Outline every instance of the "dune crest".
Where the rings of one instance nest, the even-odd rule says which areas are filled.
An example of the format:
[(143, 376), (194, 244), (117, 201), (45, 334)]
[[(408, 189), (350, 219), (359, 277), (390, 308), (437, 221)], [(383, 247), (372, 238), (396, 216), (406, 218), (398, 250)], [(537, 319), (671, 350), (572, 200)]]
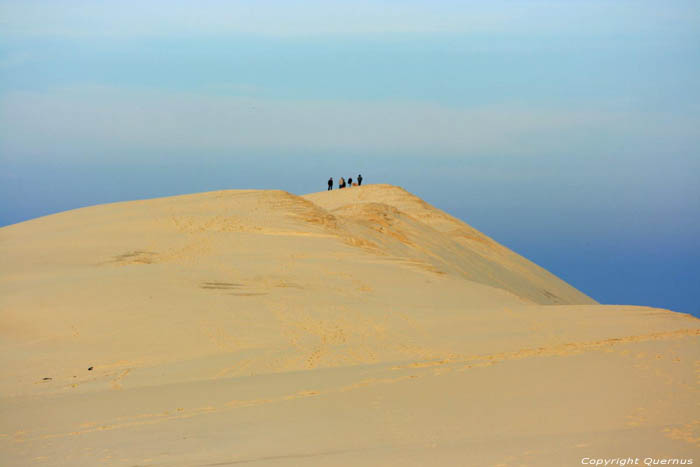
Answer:
[(370, 185), (298, 196), (279, 190), (230, 190), (94, 206), (43, 217), (0, 229), (0, 357), (4, 376), (0, 381), (0, 444), (6, 464), (93, 465), (98, 462), (120, 465), (222, 465), (249, 462), (273, 465), (427, 465), (517, 465), (537, 460), (537, 465), (575, 465), (580, 454), (609, 452), (612, 447), (636, 449), (641, 445), (652, 455), (696, 453), (700, 415), (694, 402), (698, 387), (692, 376), (698, 357), (699, 320), (688, 316), (653, 308), (601, 305), (552, 274), (462, 222), (397, 186)]

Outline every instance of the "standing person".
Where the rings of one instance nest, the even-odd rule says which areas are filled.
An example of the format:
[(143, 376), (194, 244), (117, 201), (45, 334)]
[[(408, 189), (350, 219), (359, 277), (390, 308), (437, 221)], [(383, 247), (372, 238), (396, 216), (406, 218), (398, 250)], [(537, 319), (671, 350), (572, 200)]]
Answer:
[(328, 191), (331, 191), (333, 188), (333, 179), (331, 176), (328, 181)]
[(339, 185), (338, 188), (341, 189), (345, 187), (346, 185), (345, 181), (343, 177), (341, 177), (339, 181)]
[(357, 178), (358, 186), (361, 186), (362, 184), (362, 182), (363, 178), (361, 174), (359, 174)]
[(348, 181), (348, 186), (352, 187), (352, 178), (349, 178)]

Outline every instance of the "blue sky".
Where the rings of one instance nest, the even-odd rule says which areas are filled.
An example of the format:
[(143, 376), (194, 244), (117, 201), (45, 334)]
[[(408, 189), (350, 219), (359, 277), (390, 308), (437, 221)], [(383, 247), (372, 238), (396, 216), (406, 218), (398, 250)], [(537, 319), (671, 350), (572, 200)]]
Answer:
[(148, 1), (0, 1), (0, 226), (89, 204), (226, 188), (282, 188), (299, 194), (323, 189), (327, 176), (350, 176), (362, 172), (367, 182), (397, 183), (462, 219), (563, 278), (601, 302), (649, 305), (700, 314), (696, 290), (700, 282), (700, 188), (700, 5), (694, 1), (383, 1)]

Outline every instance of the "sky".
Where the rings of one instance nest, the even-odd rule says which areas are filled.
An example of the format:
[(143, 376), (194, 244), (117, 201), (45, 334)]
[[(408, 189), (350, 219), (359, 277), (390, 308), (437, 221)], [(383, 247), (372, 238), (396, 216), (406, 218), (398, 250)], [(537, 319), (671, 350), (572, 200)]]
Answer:
[(609, 0), (255, 1), (118, 1), (0, 1), (0, 226), (93, 204), (230, 188), (274, 188), (302, 194), (325, 189), (326, 179), (363, 175), (366, 183), (398, 184), (539, 264), (602, 303), (647, 305), (700, 315), (700, 2), (690, 1)]

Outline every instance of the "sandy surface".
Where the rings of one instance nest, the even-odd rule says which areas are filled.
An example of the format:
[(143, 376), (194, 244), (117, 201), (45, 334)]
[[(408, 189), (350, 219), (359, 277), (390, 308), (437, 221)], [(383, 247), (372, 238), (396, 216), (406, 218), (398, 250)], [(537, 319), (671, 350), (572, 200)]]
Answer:
[(298, 197), (282, 191), (223, 191), (97, 206), (52, 215), (0, 229), (0, 465), (196, 465), (581, 465), (581, 458), (618, 458), (691, 459), (700, 464), (700, 345), (700, 319), (656, 308), (602, 305), (474, 229), (399, 188), (386, 185), (370, 185)]

